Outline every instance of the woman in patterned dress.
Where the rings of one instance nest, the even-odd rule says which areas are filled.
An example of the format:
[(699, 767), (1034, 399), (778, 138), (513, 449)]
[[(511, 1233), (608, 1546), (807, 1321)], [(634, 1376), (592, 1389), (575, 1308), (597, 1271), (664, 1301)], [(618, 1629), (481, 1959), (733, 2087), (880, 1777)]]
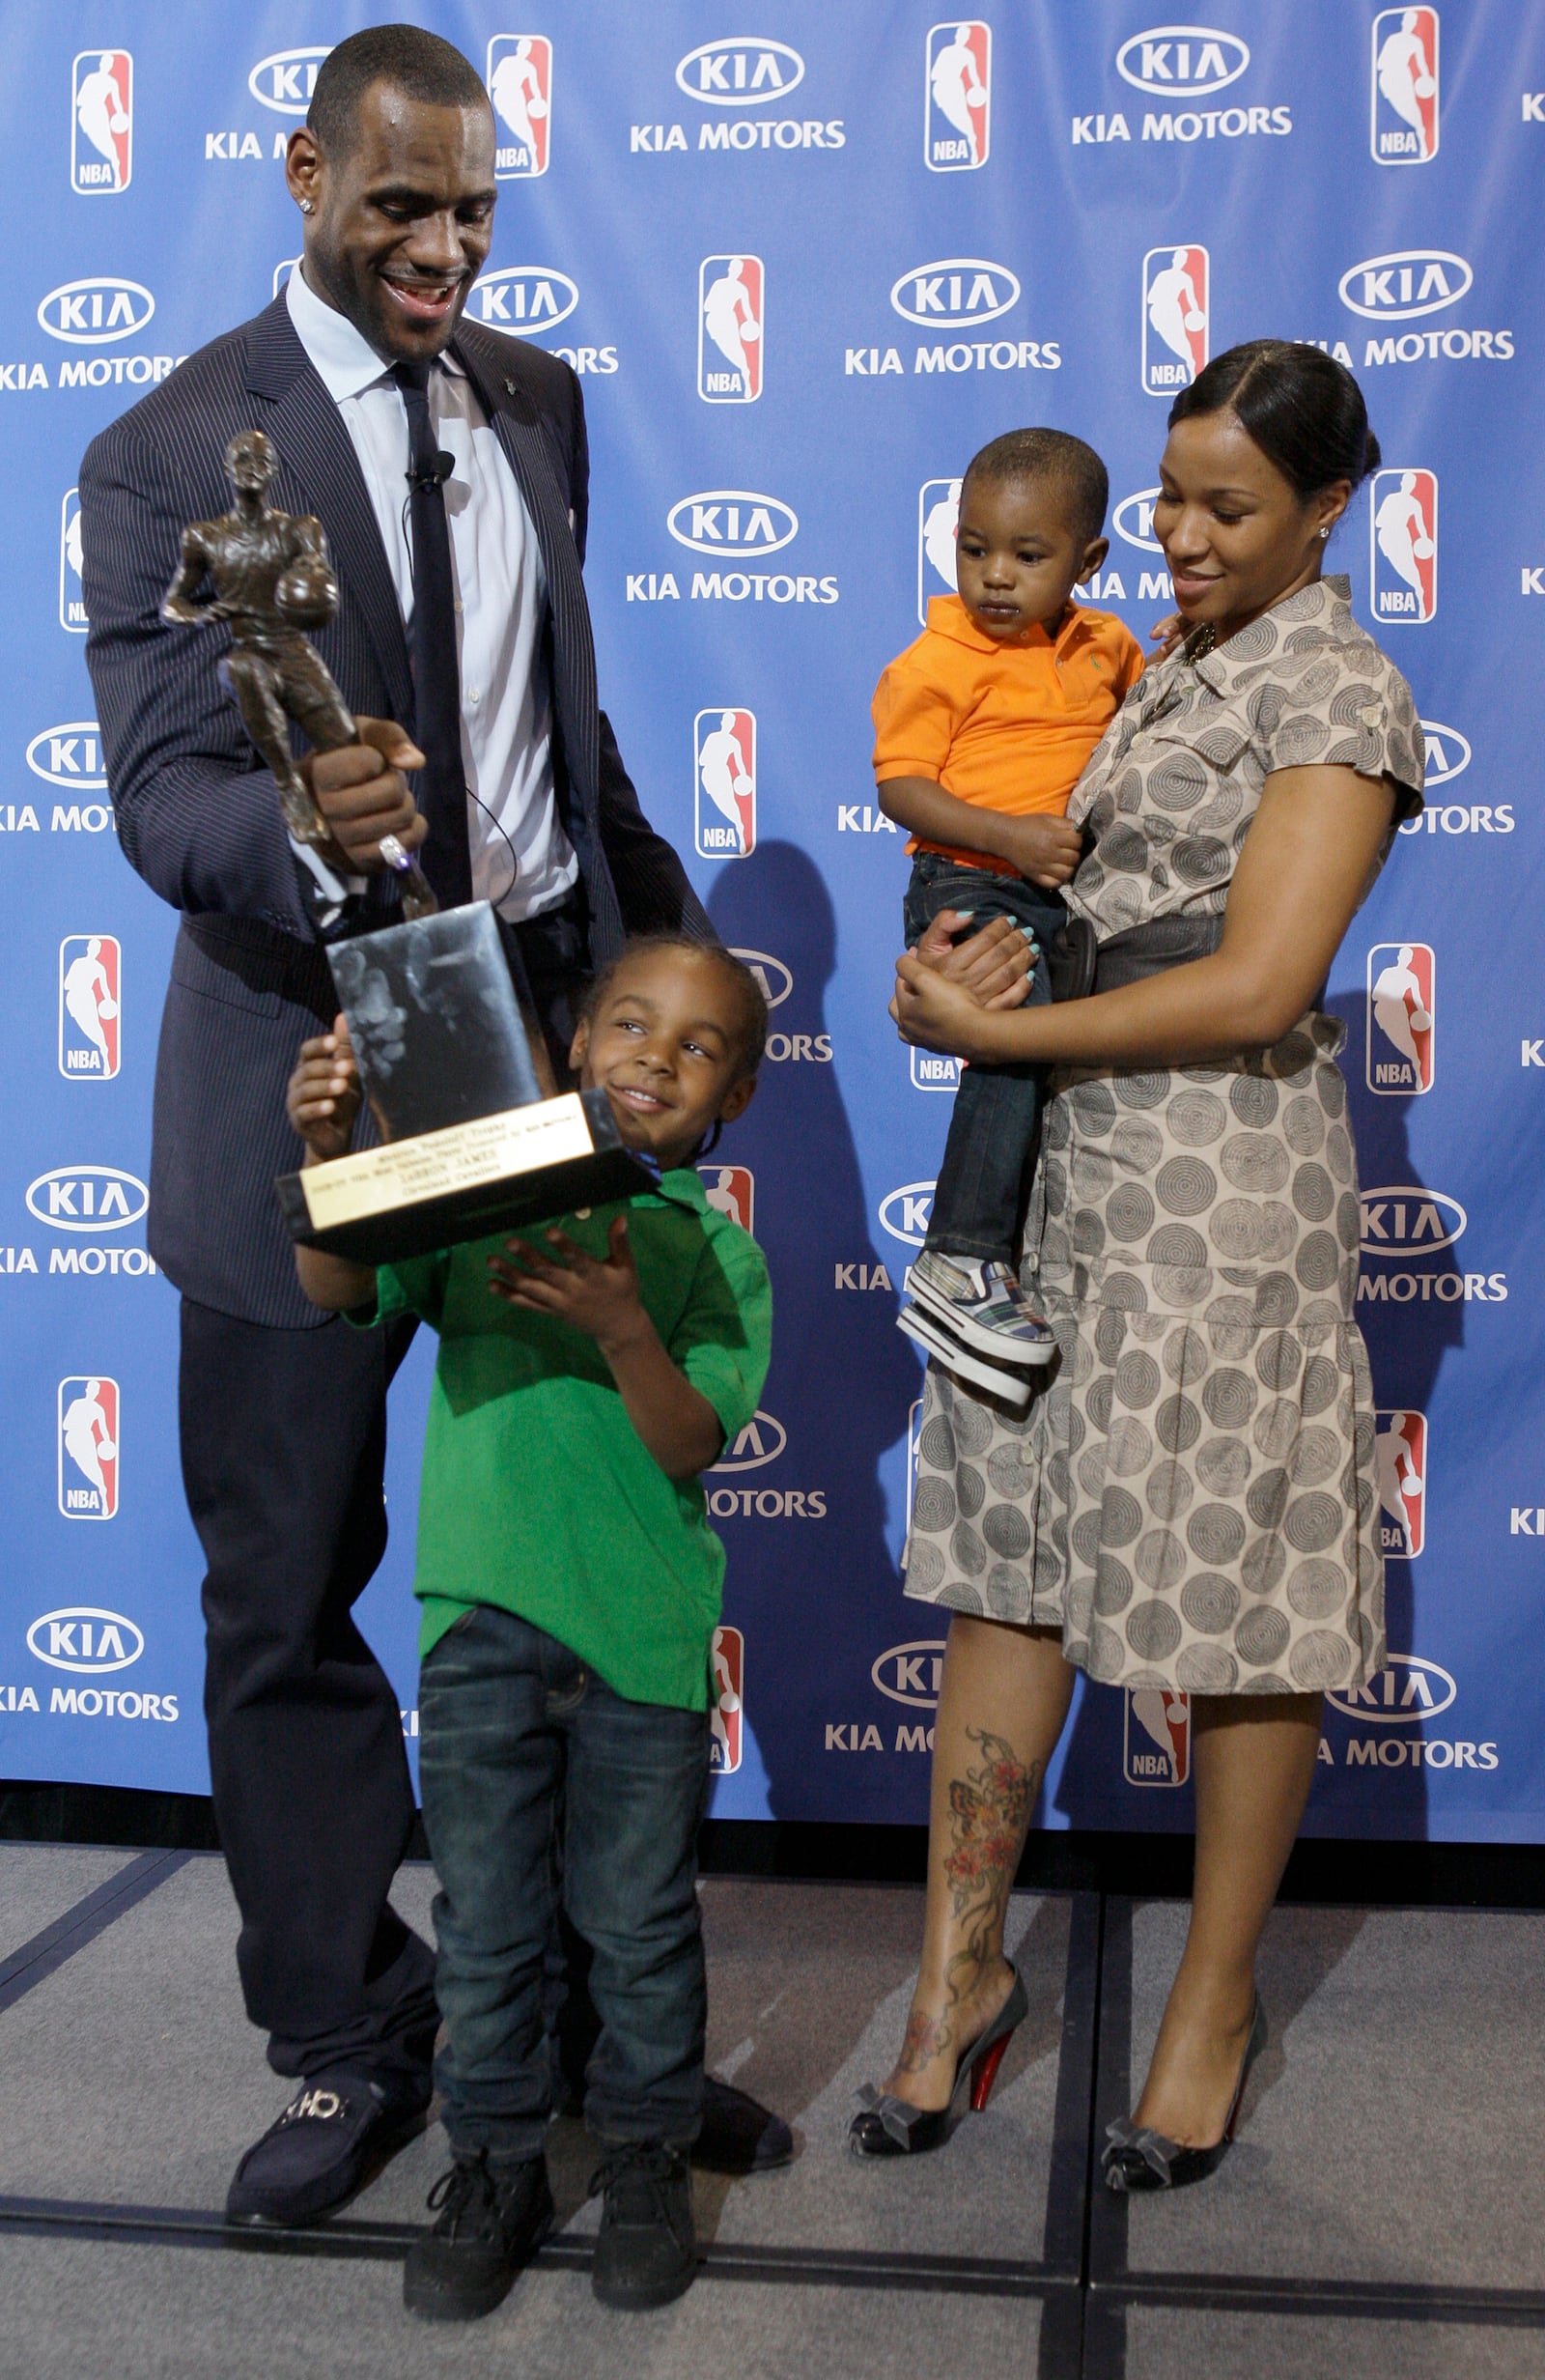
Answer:
[(1364, 1683), (1385, 1661), (1371, 1383), (1353, 1310), (1360, 1235), (1356, 1169), (1337, 1054), (1344, 1029), (1319, 1006), (1331, 962), (1402, 820), (1420, 808), (1423, 748), (1410, 689), (1351, 614), (1347, 581), (1320, 576), (1325, 541), (1379, 453), (1354, 379), (1316, 348), (1261, 340), (1222, 355), (1174, 402), (1154, 517), (1186, 635), (1135, 687), (1089, 762), (1068, 811), (1095, 839), (1066, 896), (1101, 949), (1094, 996), (1059, 1006), (993, 1010), (937, 973), (929, 946), (900, 960), (893, 1011), (905, 1039), (969, 1060), (1051, 1062), (1058, 1067), (1025, 1241), (1025, 1271), (1057, 1333), (1061, 1360), (1023, 1419), (929, 1367), (907, 1567), (907, 1594), (952, 1612), (934, 1753), (929, 1899), (921, 1969), (900, 2059), (853, 2126), (856, 2152), (891, 2155), (939, 2143), (958, 2075), (984, 2076), (1025, 1998), (1001, 1947), (1005, 1904), (1037, 1792), (1066, 1717), (1075, 1668), (1143, 1696), (1162, 1739), (1167, 1691), (1191, 1694), (1197, 1859), (1189, 1937), (1134, 2121), (1112, 2127), (1104, 2170), (1112, 2189), (1169, 2187), (1212, 2171), (1226, 2147), (1248, 2067), (1263, 2037), (1253, 1959), (1315, 1771), (1322, 1691)]

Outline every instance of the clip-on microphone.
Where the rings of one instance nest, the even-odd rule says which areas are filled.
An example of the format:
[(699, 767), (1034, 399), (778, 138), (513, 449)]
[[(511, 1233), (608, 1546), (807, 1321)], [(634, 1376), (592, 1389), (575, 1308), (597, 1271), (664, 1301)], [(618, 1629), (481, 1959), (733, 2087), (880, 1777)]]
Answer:
[(405, 474), (412, 491), (416, 493), (433, 491), (441, 487), (452, 476), (455, 467), (455, 457), (449, 452), (442, 449), (421, 463), (411, 466)]

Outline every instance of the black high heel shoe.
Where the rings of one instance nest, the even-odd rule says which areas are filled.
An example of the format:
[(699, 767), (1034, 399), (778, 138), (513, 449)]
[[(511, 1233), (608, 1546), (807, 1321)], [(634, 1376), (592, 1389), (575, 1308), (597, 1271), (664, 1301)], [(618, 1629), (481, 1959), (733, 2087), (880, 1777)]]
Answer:
[(1204, 2149), (1180, 2145), (1149, 2127), (1138, 2126), (1129, 2117), (1109, 2124), (1101, 2167), (1107, 2187), (1118, 2194), (1179, 2188), (1204, 2179), (1217, 2169), (1233, 2141), (1235, 2127), (1249, 2074), (1265, 2046), (1268, 2028), (1264, 2009), (1257, 1994), (1254, 2001), (1250, 2030), (1222, 2139)]
[(1008, 1961), (1014, 1980), (1001, 2011), (959, 2055), (949, 2102), (940, 2111), (924, 2111), (868, 2084), (857, 2091), (861, 2111), (854, 2118), (849, 2135), (850, 2151), (857, 2156), (881, 2158), (927, 2152), (941, 2146), (949, 2135), (963, 2086), (969, 2082), (969, 2111), (980, 2112), (986, 2108), (1010, 2039), (1027, 2012), (1027, 1997), (1022, 1976)]

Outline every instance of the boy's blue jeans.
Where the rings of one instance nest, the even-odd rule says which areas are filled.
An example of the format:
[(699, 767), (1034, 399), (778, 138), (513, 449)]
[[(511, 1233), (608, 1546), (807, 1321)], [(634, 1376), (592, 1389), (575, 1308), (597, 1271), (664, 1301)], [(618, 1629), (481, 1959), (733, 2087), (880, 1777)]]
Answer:
[(500, 1608), (474, 1606), (426, 1656), (420, 1683), (420, 1773), (426, 1829), (440, 1886), (435, 1905), (437, 1949), (435, 1990), (448, 2039), (435, 2065), (446, 2131), (456, 2154), (520, 2163), (542, 2154), (551, 2101), (549, 2053), (543, 2014), (543, 1975), (560, 1868), (567, 1914), (593, 1953), (588, 1983), (603, 2028), (586, 2075), (585, 2121), (603, 2139), (691, 2142), (701, 2125), (706, 1990), (696, 1883), (696, 1837), (709, 1776), (710, 1723), (706, 1714), (624, 1700), (553, 1637)]
[[(1037, 1148), (1047, 1068), (1031, 1065), (970, 1066), (963, 1067), (924, 1245), (969, 1258), (1015, 1262)], [(1040, 949), (1067, 920), (1060, 894), (1044, 891), (1023, 878), (969, 867), (940, 853), (917, 852), (903, 910), (907, 945), (913, 947), (941, 909), (974, 911), (968, 934), (1005, 915), (1030, 929)], [(1048, 1004), (1051, 996), (1046, 960), (1038, 958), (1028, 999), (1035, 1005)]]

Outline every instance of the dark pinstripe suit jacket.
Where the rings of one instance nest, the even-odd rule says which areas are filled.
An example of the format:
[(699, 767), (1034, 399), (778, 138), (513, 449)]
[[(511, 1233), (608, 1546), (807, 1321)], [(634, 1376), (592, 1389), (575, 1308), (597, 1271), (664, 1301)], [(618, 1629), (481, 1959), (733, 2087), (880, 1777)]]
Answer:
[[(271, 775), (261, 767), (215, 675), (227, 635), (163, 627), (157, 614), (185, 523), (229, 509), (223, 449), (239, 429), (264, 428), (282, 457), (272, 502), (323, 522), (342, 592), (338, 617), (315, 640), (353, 710), (412, 724), (413, 701), (407, 648), (392, 579), (357, 459), (337, 407), (305, 354), (281, 296), (258, 318), (206, 347), (91, 443), (80, 470), (84, 595), (91, 626), (87, 646), (123, 851), (153, 889), (183, 913), (157, 1055), (149, 1245), (167, 1276), (191, 1298), (250, 1321), (303, 1328), (323, 1319), (300, 1294), (271, 1184), (298, 1156), (282, 1099), (300, 1040), (334, 1011), (330, 976), (307, 917)], [(712, 933), (673, 850), (648, 827), (598, 700), (592, 635), (581, 572), (586, 527), (588, 459), (580, 385), (567, 364), (527, 344), (464, 324), (454, 343), (515, 473), (539, 539), (550, 603), (542, 665), (550, 670), (558, 806), (583, 873), (593, 959), (603, 962), (631, 929)], [(378, 879), (370, 897), (391, 922), (396, 892)]]

